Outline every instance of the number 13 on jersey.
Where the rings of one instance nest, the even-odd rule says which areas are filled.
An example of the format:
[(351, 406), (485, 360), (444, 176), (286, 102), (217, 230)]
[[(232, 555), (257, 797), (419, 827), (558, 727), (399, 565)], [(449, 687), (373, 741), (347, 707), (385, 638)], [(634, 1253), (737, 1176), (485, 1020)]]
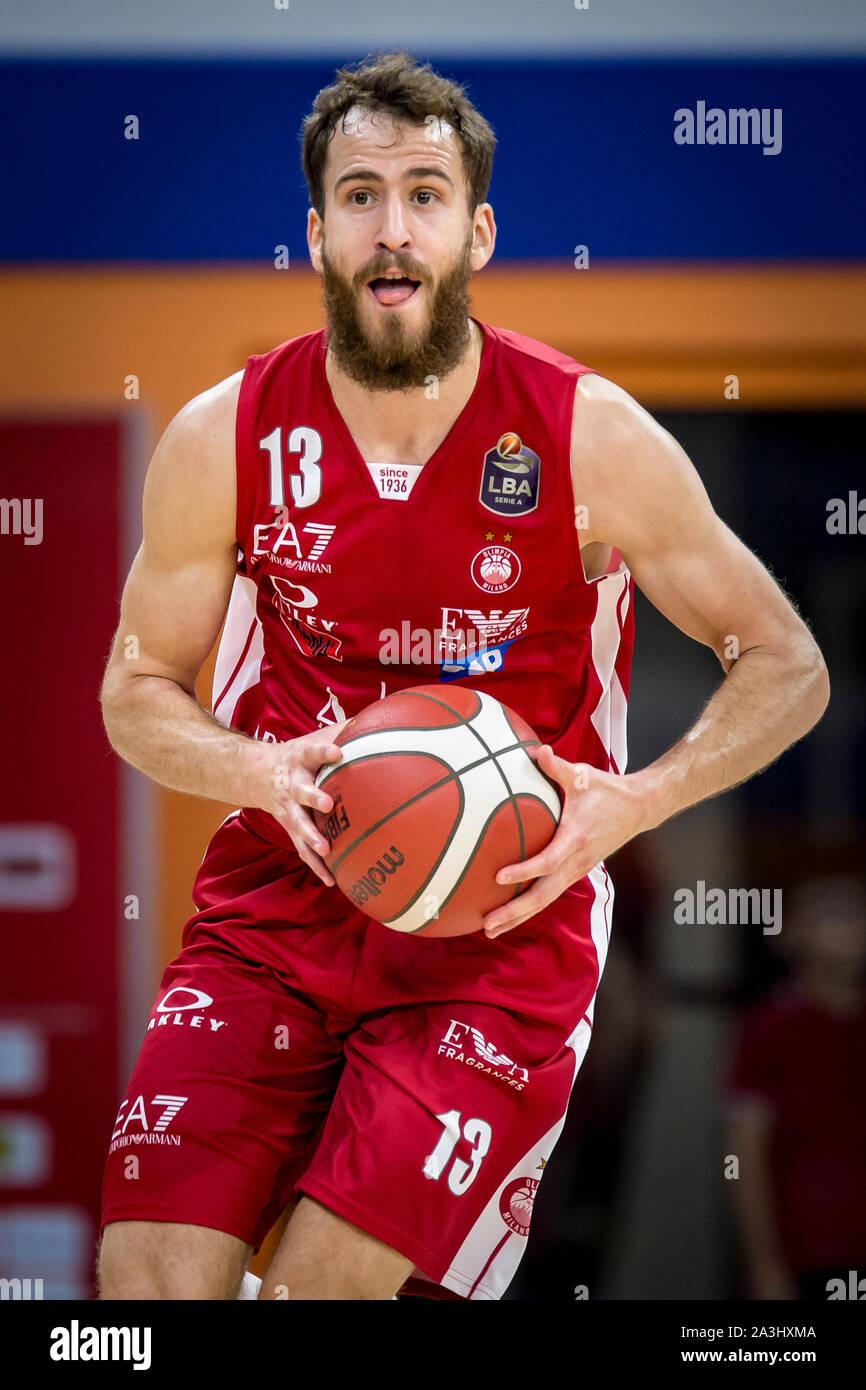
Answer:
[[(470, 1186), (479, 1172), (481, 1161), (488, 1152), (492, 1137), (492, 1131), (489, 1123), (477, 1118), (469, 1118), (462, 1127), (462, 1135), (472, 1146), (470, 1163), (455, 1157), (448, 1174), (448, 1188), (456, 1195), (462, 1195)], [(444, 1171), (461, 1136), (461, 1112), (452, 1110), (435, 1117), (443, 1126), (443, 1132), (433, 1150), (424, 1161), (423, 1172), (427, 1178), (438, 1180)]]
[[(298, 462), (299, 474), (293, 471), (289, 476), (291, 493), (294, 504), (299, 508), (313, 505), (320, 499), (322, 487), (322, 470), (319, 462), (322, 454), (322, 441), (319, 432), (309, 427), (299, 426), (292, 429), (288, 435), (287, 453), (300, 455)], [(278, 426), (265, 437), (259, 440), (259, 449), (267, 451), (269, 458), (270, 502), (273, 507), (285, 506), (284, 476), (282, 458), (282, 428)]]

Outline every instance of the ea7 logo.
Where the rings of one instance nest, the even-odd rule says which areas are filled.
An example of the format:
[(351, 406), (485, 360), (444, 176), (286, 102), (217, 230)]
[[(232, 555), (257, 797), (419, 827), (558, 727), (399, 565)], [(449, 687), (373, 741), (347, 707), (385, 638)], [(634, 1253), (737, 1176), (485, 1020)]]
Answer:
[(508, 1055), (501, 1052), (492, 1043), (488, 1042), (477, 1028), (452, 1019), (446, 1033), (439, 1043), (438, 1054), (452, 1055), (455, 1050), (464, 1048), (467, 1039), (471, 1041), (477, 1056), (489, 1065), (527, 1082), (529, 1078), (528, 1070), (516, 1064)]
[(253, 528), (253, 554), (257, 555), (266, 553), (280, 557), (280, 562), (291, 568), (313, 573), (331, 573), (331, 564), (322, 561), (322, 557), (336, 529), (336, 525), (310, 522), (303, 526), (301, 533), (306, 539), (303, 547), (294, 524), (280, 517), (272, 523), (256, 524)]
[(129, 1104), (128, 1098), (123, 1101), (117, 1116), (114, 1132), (111, 1137), (113, 1141), (126, 1133), (128, 1126), (134, 1122), (139, 1125), (142, 1131), (157, 1134), (164, 1133), (189, 1098), (185, 1096), (165, 1095), (160, 1094), (153, 1097), (149, 1103), (151, 1107), (150, 1119), (156, 1122), (148, 1124), (148, 1112), (143, 1095), (137, 1096), (125, 1117), (124, 1112)]

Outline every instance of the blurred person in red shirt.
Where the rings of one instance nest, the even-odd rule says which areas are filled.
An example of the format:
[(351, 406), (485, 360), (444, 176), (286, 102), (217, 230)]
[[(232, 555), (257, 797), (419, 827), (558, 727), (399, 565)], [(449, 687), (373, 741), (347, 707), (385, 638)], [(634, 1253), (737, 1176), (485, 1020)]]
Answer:
[(788, 960), (789, 973), (742, 1021), (730, 1061), (727, 1083), (727, 1152), (739, 1156), (739, 1176), (731, 1188), (748, 1296), (758, 1299), (828, 1299), (828, 1281), (841, 1278), (846, 1290), (866, 1275), (866, 1109), (863, 1078), (866, 1070), (866, 888), (859, 877), (814, 878), (798, 889), (777, 944)]

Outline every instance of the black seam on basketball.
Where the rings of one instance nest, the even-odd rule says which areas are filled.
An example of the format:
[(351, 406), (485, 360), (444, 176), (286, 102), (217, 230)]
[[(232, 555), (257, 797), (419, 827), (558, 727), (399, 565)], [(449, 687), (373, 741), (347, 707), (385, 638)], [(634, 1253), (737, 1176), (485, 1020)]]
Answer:
[[(523, 863), (525, 854), (525, 839), (522, 822), (522, 818), (514, 796), (511, 796), (511, 803), (512, 811), (517, 825), (519, 837), (519, 854), (518, 863)], [(511, 896), (511, 900), (519, 896), (522, 890), (523, 885), (522, 881), (515, 884), (515, 891)]]
[[(481, 693), (462, 686), (475, 696), (477, 703), (477, 708), (468, 719), (463, 716), (458, 715), (460, 721), (474, 736), (485, 750), (488, 757), (496, 763), (496, 759), (500, 754), (511, 750), (511, 748), (502, 749), (495, 752), (487, 743), (483, 736), (471, 725), (470, 720), (484, 710), (484, 699)], [(437, 697), (416, 689), (415, 693), (419, 698), (427, 699), (454, 714), (456, 712), (447, 703)], [(511, 799), (511, 790), (507, 779), (497, 763), (496, 770), (502, 779), (505, 787), (507, 796)], [(506, 716), (506, 722), (516, 738), (516, 733)]]
[[(386, 757), (410, 756), (421, 758), (428, 758), (448, 769), (448, 775), (454, 775), (454, 771), (446, 760), (439, 755), (425, 750), (400, 747), (365, 753), (356, 759), (342, 761), (329, 766), (329, 777), (349, 767), (356, 766), (364, 762)], [(382, 732), (403, 733), (402, 728), (392, 731), (386, 730)], [(321, 788), (327, 778), (318, 784)]]
[[(412, 732), (435, 732), (442, 728), (456, 728), (460, 725), (446, 726), (421, 726), (401, 725), (396, 728), (385, 725), (380, 728), (373, 728), (365, 730), (335, 746), (342, 748), (350, 747), (361, 739), (381, 733)], [(325, 775), (320, 782), (316, 782), (316, 786), (322, 786), (326, 780), (343, 766), (342, 762), (329, 764), (324, 764), (317, 770), (316, 777), (317, 779), (324, 769)], [(373, 753), (368, 756), (379, 756)], [(428, 756), (437, 757), (434, 753)], [(414, 750), (399, 750), (405, 752)]]
[[(341, 852), (338, 858), (329, 866), (333, 874), (349, 854), (368, 837), (405, 809), (431, 792), (439, 789), (450, 781), (459, 782), (464, 773), (471, 771), (489, 761), (486, 756), (466, 765), (457, 771), (449, 770), (448, 774), (436, 782), (431, 784), (389, 811), (387, 815), (369, 827)], [(432, 754), (418, 754), (406, 749), (396, 749), (365, 755), (365, 760), (370, 761), (378, 758), (404, 755), (408, 752), (415, 756), (429, 756), (439, 762), (443, 761)], [(460, 791), (462, 807), (464, 799), (461, 786)], [(320, 815), (327, 814), (320, 811)]]
[[(402, 693), (411, 694), (421, 699), (428, 700), (445, 709), (451, 714), (456, 716), (461, 723), (467, 723), (466, 718), (440, 698), (425, 691), (410, 688)], [(477, 702), (477, 706), (470, 718), (478, 714), (483, 706), (480, 694), (471, 688), (462, 686), (458, 688), (465, 690), (474, 696)]]
[[(329, 865), (330, 870), (336, 877), (336, 871), (348, 855), (370, 835), (380, 828), (401, 811), (426, 795), (444, 786), (448, 781), (457, 780), (465, 773), (473, 770), (491, 759), (486, 756), (466, 765), (456, 771), (450, 770), (446, 776), (422, 790), (391, 810), (387, 815), (372, 825), (345, 848), (341, 852), (338, 858)], [(398, 756), (409, 752), (413, 756), (429, 757), (447, 766), (441, 758), (434, 754), (403, 749), (392, 749), (364, 755), (364, 760), (370, 761), (376, 758)], [(530, 741), (524, 741), (520, 744), (512, 745), (492, 756), (493, 760), (502, 753), (510, 752)], [(342, 764), (337, 763), (329, 770), (333, 773), (339, 771)], [(400, 729), (382, 731), (398, 733), (403, 731), (402, 725)], [(328, 778), (317, 784), (320, 789)], [(319, 811), (319, 815), (331, 814)], [(497, 768), (500, 773), (504, 781), (504, 774)], [(350, 763), (345, 766), (354, 765)], [(362, 758), (356, 761), (361, 762)]]
[[(367, 838), (378, 830), (405, 809), (432, 792), (438, 790), (451, 781), (459, 780), (460, 774), (450, 770), (446, 775), (421, 790), (399, 805), (389, 810), (388, 814), (371, 825), (340, 852), (339, 856), (329, 865), (330, 870), (336, 877), (336, 871), (347, 857), (356, 848)], [(377, 758), (398, 756), (407, 750), (394, 750), (377, 754), (368, 754), (366, 760), (372, 761)], [(321, 810), (319, 815), (326, 815)]]
[[(484, 710), (484, 699), (480, 693), (464, 686), (476, 699), (476, 708), (468, 719), (436, 696), (420, 690), (405, 691), (437, 705), (458, 721), (447, 726), (434, 726), (437, 730), (464, 727), (471, 733), (484, 750), (484, 756), (432, 784), (392, 810), (341, 851), (340, 856), (328, 866), (335, 878), (336, 871), (349, 855), (370, 836), (409, 806), (453, 780), (457, 781), (460, 803), (458, 816), (439, 855), (420, 888), (391, 921), (405, 914), (420, 897), (431, 880), (445, 855), (459, 826), (465, 804), (465, 799), (460, 779), (466, 773), (486, 762), (492, 762), (504, 786), (507, 799), (500, 802), (488, 818), (457, 881), (439, 908), (444, 908), (457, 890), (473, 860), (478, 847), (492, 818), (504, 806), (510, 803), (518, 831), (521, 863), (525, 850), (525, 839), (521, 818), (511, 786), (497, 759), (519, 747), (538, 745), (537, 737), (521, 740), (502, 706), (506, 724), (516, 740), (514, 744), (494, 751), (469, 721)], [(419, 729), (412, 726), (401, 725), (399, 729), (366, 730), (345, 742), (349, 745), (367, 734), (382, 732), (400, 732), (431, 731), (427, 725)], [(327, 774), (317, 786), (321, 787), (339, 770), (341, 763), (332, 764)], [(392, 755), (400, 750), (390, 750), (366, 755), (367, 759)], [(519, 882), (509, 900), (519, 896), (523, 886)], [(423, 929), (426, 923), (404, 934), (413, 934)], [(421, 755), (436, 758), (435, 754), (422, 753)]]
[[(490, 813), (480, 830), (469, 854), (467, 855), (464, 867), (454, 885), (440, 905), (440, 911), (447, 905), (457, 891), (473, 863), (479, 846), (484, 838), (493, 819), (508, 803), (500, 802)], [(387, 926), (410, 909), (428, 886), (433, 876), (434, 869), (428, 876), (424, 884), (396, 915), (382, 924)], [(415, 934), (423, 929), (434, 917), (424, 922), (420, 927), (405, 932), (402, 934)], [(460, 822), (458, 822), (450, 834), (446, 845), (446, 849), (451, 842)], [(444, 851), (437, 863), (436, 868), (444, 855)]]
[(519, 792), (516, 794), (519, 798), (536, 801), (549, 813), (554, 821), (555, 826), (559, 825), (561, 817), (561, 806), (560, 809), (560, 818), (554, 818), (549, 807), (542, 797), (533, 792)]
[[(460, 799), (459, 813), (445, 841), (440, 854), (428, 873), (422, 885), (418, 890), (389, 921), (393, 921), (411, 908), (416, 903), (431, 881), (450, 847), (460, 825), (466, 806), (466, 799), (458, 776), (457, 782)], [(413, 934), (417, 931), (422, 930), (427, 921), (436, 919), (426, 919), (422, 926), (402, 934)], [(463, 871), (464, 875), (472, 861), (470, 857)], [(473, 857), (477, 846), (477, 842), (473, 849)], [(455, 888), (445, 901), (452, 896)]]
[(342, 743), (335, 745), (342, 748), (349, 747), (360, 739), (376, 733), (400, 731), (415, 732), (428, 732), (450, 727), (455, 728), (462, 722), (462, 717), (454, 711), (449, 708), (451, 713), (456, 715), (457, 723), (449, 726), (435, 725), (414, 726), (409, 724), (402, 724), (395, 726), (388, 724), (361, 730), (345, 738)]
[[(535, 793), (529, 792), (518, 792), (517, 796), (523, 799), (536, 801), (547, 811), (554, 823), (554, 833), (560, 822), (561, 816), (561, 806), (560, 809), (560, 818), (553, 817), (549, 807), (543, 799)], [(516, 890), (512, 897), (512, 901), (521, 894), (524, 888), (524, 883), (528, 883), (529, 880), (519, 882), (516, 886)], [(521, 861), (522, 863), (523, 845), (523, 836), (522, 817), (517, 816), (521, 838)]]
[[(512, 751), (513, 746), (494, 753), (492, 749), (488, 750), (498, 773), (502, 779), (519, 831), (521, 854), (521, 863), (523, 856), (524, 838), (521, 820), (513, 792), (508, 779), (497, 761), (498, 757), (507, 752)], [(501, 706), (505, 715), (505, 720), (508, 727), (516, 737), (516, 732), (511, 724), (505, 711), (505, 707)], [(518, 895), (520, 891), (520, 885), (518, 884), (512, 898)], [(483, 746), (487, 747), (486, 741), (477, 734)], [(478, 695), (479, 701), (483, 710), (483, 702), (480, 695)]]
[[(459, 723), (472, 734), (485, 750), (488, 757), (496, 756), (483, 737), (471, 724), (470, 720), (483, 710), (483, 701), (481, 696), (478, 692), (462, 686), (474, 695), (478, 703), (476, 709), (468, 719), (458, 714)], [(425, 692), (415, 691), (419, 698), (427, 699), (454, 714), (457, 713), (446, 702)]]
[[(431, 696), (424, 695), (420, 698), (429, 699), (457, 716), (457, 723), (449, 725), (415, 726), (402, 724), (396, 727), (386, 725), (381, 727), (364, 730), (336, 746), (343, 748), (349, 747), (361, 739), (378, 733), (417, 732), (438, 732), (444, 730), (466, 727), (481, 742), (483, 747), (487, 748), (487, 744), (481, 736), (469, 725), (467, 721), (449, 706)], [(326, 769), (325, 774), (321, 781), (316, 781), (316, 785), (321, 787), (328, 778), (340, 769), (341, 763), (322, 764), (316, 775), (317, 780), (323, 770)], [(538, 743), (537, 739), (521, 741), (527, 745)], [(499, 751), (503, 752), (510, 751), (515, 745), (510, 745), (506, 748)], [(517, 737), (516, 732), (509, 723), (512, 733)]]

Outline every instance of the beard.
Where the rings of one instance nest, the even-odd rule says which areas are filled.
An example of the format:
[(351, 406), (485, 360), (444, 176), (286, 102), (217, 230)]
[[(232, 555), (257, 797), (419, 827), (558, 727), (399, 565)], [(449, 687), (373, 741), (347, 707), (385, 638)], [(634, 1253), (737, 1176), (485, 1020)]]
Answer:
[[(455, 261), (434, 286), (427, 268), (403, 253), (380, 253), (348, 280), (322, 252), (322, 300), (328, 322), (328, 344), (340, 369), (359, 385), (373, 391), (400, 391), (427, 385), (431, 376), (442, 380), (458, 365), (470, 341), (468, 288), (471, 275), (471, 234)], [(428, 322), (418, 333), (408, 329), (399, 313), (384, 314), (378, 330), (371, 334), (363, 323), (359, 302), (370, 280), (394, 265), (410, 278), (419, 280), (431, 298)]]

